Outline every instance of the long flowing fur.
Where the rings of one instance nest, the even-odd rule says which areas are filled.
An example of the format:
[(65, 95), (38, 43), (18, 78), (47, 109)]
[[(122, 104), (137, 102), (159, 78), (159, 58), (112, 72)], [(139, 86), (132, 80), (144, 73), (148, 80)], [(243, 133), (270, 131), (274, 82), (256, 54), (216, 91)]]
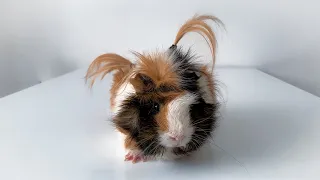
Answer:
[(122, 72), (124, 77), (121, 82), (117, 82), (120, 84), (126, 79), (125, 77), (129, 76), (130, 73), (132, 68), (133, 68), (134, 64), (127, 59), (117, 54), (112, 53), (108, 53), (99, 56), (92, 62), (87, 71), (87, 73), (85, 77), (86, 80), (91, 80), (90, 87), (92, 87), (97, 77), (101, 76), (101, 80), (102, 79), (109, 73), (113, 71), (118, 71)]
[[(180, 40), (187, 34), (191, 32), (195, 32), (201, 35), (205, 39), (209, 46), (212, 54), (213, 64), (212, 69), (215, 63), (216, 44), (216, 37), (213, 31), (206, 21), (211, 20), (215, 22), (219, 25), (223, 25), (219, 19), (213, 16), (205, 15), (199, 16), (197, 15), (187, 21), (182, 25), (177, 34), (173, 45), (166, 51), (146, 53), (141, 54), (137, 52), (132, 52), (137, 60), (134, 64), (129, 60), (117, 54), (109, 53), (101, 55), (92, 62), (87, 71), (86, 80), (91, 80), (90, 87), (92, 87), (98, 77), (102, 79), (109, 73), (115, 71), (113, 78), (113, 84), (110, 90), (110, 97), (111, 107), (115, 113), (113, 120), (118, 130), (126, 136), (125, 146), (129, 151), (128, 161), (134, 152), (142, 153), (143, 156), (178, 157), (188, 154), (196, 150), (211, 136), (211, 132), (214, 130), (217, 119), (215, 115), (218, 107), (215, 103), (215, 93), (214, 80), (208, 71), (206, 66), (201, 69), (201, 65), (196, 63), (193, 55), (189, 52), (183, 52), (181, 48), (176, 47)], [(176, 106), (169, 107), (170, 102), (185, 94), (191, 94), (196, 97), (190, 99), (190, 106), (186, 113), (190, 113), (190, 125), (195, 128), (192, 135), (189, 130), (186, 136), (190, 136), (191, 140), (186, 144), (186, 148), (182, 148), (178, 146), (173, 148), (166, 143), (160, 143), (159, 138), (159, 129), (163, 135), (167, 133), (173, 129), (169, 127), (172, 120), (176, 122), (185, 122), (186, 115), (181, 117), (175, 114), (178, 111), (171, 111), (177, 108), (182, 108), (178, 102)], [(202, 72), (205, 76), (205, 80), (198, 79), (203, 76), (197, 75)], [(178, 117), (169, 119), (168, 113)], [(206, 99), (205, 93), (209, 97), (213, 96), (213, 100)], [(198, 82), (203, 82), (200, 86)], [(208, 89), (200, 89), (206, 87)], [(135, 162), (135, 158), (131, 161)]]
[[(133, 72), (139, 70), (134, 68), (135, 65), (127, 59), (117, 54), (112, 53), (108, 53), (99, 56), (92, 62), (87, 71), (85, 78), (87, 81), (91, 79), (90, 87), (92, 87), (98, 77), (101, 76), (101, 80), (109, 73), (113, 71), (118, 71), (122, 73), (123, 77), (121, 81), (116, 84), (121, 84), (129, 78), (127, 77), (131, 77), (138, 72)], [(222, 22), (217, 17), (208, 15), (195, 15), (190, 19), (183, 24), (179, 30), (176, 36), (175, 40), (173, 44), (177, 45), (182, 38), (188, 33), (195, 32), (201, 35), (205, 39), (209, 46), (211, 51), (213, 63), (212, 69), (215, 65), (216, 53), (216, 49), (217, 45), (215, 33), (213, 31), (206, 21), (211, 20), (218, 24), (220, 26), (224, 26)], [(139, 58), (143, 56), (137, 56), (137, 53), (133, 53)]]
[(188, 20), (182, 25), (177, 34), (173, 45), (177, 45), (182, 38), (188, 33), (193, 32), (195, 32), (201, 35), (206, 41), (210, 48), (212, 56), (213, 64), (212, 68), (215, 65), (216, 53), (217, 42), (215, 34), (211, 28), (207, 23), (206, 20), (211, 20), (218, 24), (220, 26), (224, 26), (221, 20), (214, 16), (208, 15), (204, 15), (198, 16), (200, 15), (195, 15), (194, 17)]

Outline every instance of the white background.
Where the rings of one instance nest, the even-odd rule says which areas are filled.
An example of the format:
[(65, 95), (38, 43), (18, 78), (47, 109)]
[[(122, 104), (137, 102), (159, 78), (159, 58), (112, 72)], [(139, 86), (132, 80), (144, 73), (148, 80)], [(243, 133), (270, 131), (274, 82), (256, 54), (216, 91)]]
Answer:
[[(124, 55), (130, 50), (153, 50), (157, 48), (166, 48), (171, 45), (178, 28), (184, 21), (195, 13), (208, 13), (216, 15), (226, 24), (227, 32), (219, 31), (219, 54), (217, 64), (221, 66), (253, 66), (303, 89), (320, 96), (320, 54), (320, 22), (320, 3), (316, 0), (267, 0), (263, 1), (249, 0), (209, 0), (195, 1), (178, 0), (174, 1), (164, 0), (159, 1), (125, 0), (18, 0), (0, 0), (0, 97), (20, 90), (46, 80), (87, 65), (98, 55), (107, 52), (114, 52)], [(202, 39), (190, 37), (183, 41), (188, 44), (194, 44), (194, 48), (206, 57), (208, 53), (202, 44), (197, 41)]]

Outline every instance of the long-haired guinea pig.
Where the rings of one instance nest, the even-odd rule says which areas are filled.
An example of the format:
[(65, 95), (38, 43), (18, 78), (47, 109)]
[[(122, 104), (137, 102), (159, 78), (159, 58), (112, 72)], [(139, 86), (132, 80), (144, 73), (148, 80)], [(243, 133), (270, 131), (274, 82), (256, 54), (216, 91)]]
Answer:
[(112, 121), (118, 131), (124, 135), (124, 148), (128, 151), (124, 159), (134, 162), (150, 159), (173, 159), (187, 155), (199, 149), (211, 136), (216, 124), (218, 107), (217, 103), (215, 81), (213, 78), (213, 69), (209, 68), (209, 64), (201, 64), (196, 61), (196, 55), (191, 53), (191, 51), (184, 52), (182, 48), (176, 45), (188, 32), (196, 32), (203, 36), (210, 48), (214, 66), (216, 49), (216, 37), (211, 27), (207, 24), (207, 20), (211, 20), (219, 25), (223, 25), (219, 19), (213, 16), (205, 15), (196, 15), (184, 23), (177, 33), (176, 38), (172, 46), (162, 52), (140, 53), (134, 52), (136, 59), (136, 63), (117, 54), (109, 53), (101, 55), (95, 59), (89, 67), (87, 72), (86, 79), (91, 81), (91, 87), (98, 76), (103, 77), (114, 70), (113, 79), (113, 84), (110, 91), (111, 95), (111, 108), (114, 114)]

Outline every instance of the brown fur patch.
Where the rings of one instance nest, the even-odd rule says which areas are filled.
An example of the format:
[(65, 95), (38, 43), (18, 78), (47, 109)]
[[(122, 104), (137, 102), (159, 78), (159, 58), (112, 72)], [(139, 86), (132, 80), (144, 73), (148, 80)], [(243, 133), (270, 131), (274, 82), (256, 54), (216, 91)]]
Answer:
[(211, 20), (213, 21), (220, 26), (224, 26), (224, 25), (221, 20), (214, 16), (208, 15), (200, 15), (202, 16), (195, 15), (195, 16), (185, 22), (180, 28), (176, 36), (175, 40), (173, 44), (177, 45), (182, 38), (188, 33), (193, 32), (195, 32), (201, 35), (206, 41), (210, 48), (213, 60), (213, 66), (215, 65), (216, 53), (216, 47), (217, 45), (216, 40), (216, 36), (212, 29), (206, 22), (206, 20)]
[(124, 135), (127, 135), (125, 136), (129, 135), (129, 133), (121, 128), (120, 127), (116, 127), (117, 130)]
[(127, 71), (119, 71), (115, 73), (113, 77), (113, 82), (112, 86), (110, 90), (110, 96), (111, 108), (114, 108), (115, 104), (115, 99), (119, 89), (122, 84), (124, 83), (123, 80), (129, 72)]
[(127, 78), (131, 75), (132, 69), (134, 66), (129, 60), (117, 54), (112, 53), (108, 53), (99, 56), (91, 63), (87, 71), (86, 77), (85, 77), (87, 81), (91, 80), (90, 87), (92, 87), (95, 81), (100, 75), (102, 80), (107, 74), (113, 71), (117, 71), (114, 75), (112, 87), (110, 91), (111, 95), (110, 101), (111, 99), (111, 107), (115, 106), (114, 105), (114, 99), (117, 91), (120, 86), (124, 83)]
[(164, 132), (167, 132), (168, 130), (168, 122), (167, 118), (168, 110), (168, 104), (164, 104), (166, 105), (162, 105), (161, 109), (160, 107), (160, 112), (157, 114), (155, 118), (160, 130)]
[[(134, 86), (137, 92), (141, 92), (147, 90), (158, 88), (163, 85), (169, 85), (174, 87), (178, 87), (179, 83), (178, 75), (175, 72), (172, 63), (168, 58), (170, 58), (164, 53), (157, 52), (155, 53), (149, 54), (145, 54), (135, 53), (135, 54), (138, 58), (138, 60), (135, 71), (136, 75), (136, 77), (131, 80), (132, 85)], [(141, 77), (146, 77), (152, 80), (153, 81), (147, 84), (146, 84)]]
[(124, 71), (128, 72), (133, 66), (133, 64), (127, 59), (117, 54), (112, 53), (108, 53), (99, 56), (91, 63), (87, 71), (86, 77), (86, 80), (91, 80), (91, 86), (93, 85), (95, 81), (98, 76), (101, 76), (101, 80), (102, 79), (109, 73), (116, 70), (124, 72)]
[[(116, 118), (112, 120), (117, 124), (125, 125), (127, 127), (134, 127), (136, 123), (137, 119), (136, 118), (135, 110), (130, 110), (128, 111), (120, 117), (116, 117)], [(117, 125), (116, 128), (117, 130), (125, 136), (124, 143), (124, 145), (125, 149), (129, 149), (133, 150), (135, 149), (139, 149), (136, 142), (131, 136), (130, 132), (129, 132), (126, 130)]]
[(133, 139), (129, 136), (127, 135), (124, 141), (124, 145), (125, 149), (130, 149), (131, 150), (138, 149), (137, 143), (136, 143), (134, 139)]

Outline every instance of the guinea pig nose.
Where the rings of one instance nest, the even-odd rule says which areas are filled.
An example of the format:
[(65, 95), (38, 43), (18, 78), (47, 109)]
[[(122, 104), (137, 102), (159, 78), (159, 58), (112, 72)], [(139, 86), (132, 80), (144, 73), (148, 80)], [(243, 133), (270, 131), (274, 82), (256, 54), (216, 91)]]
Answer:
[(172, 140), (177, 141), (181, 141), (184, 137), (184, 135), (169, 135), (169, 138)]

